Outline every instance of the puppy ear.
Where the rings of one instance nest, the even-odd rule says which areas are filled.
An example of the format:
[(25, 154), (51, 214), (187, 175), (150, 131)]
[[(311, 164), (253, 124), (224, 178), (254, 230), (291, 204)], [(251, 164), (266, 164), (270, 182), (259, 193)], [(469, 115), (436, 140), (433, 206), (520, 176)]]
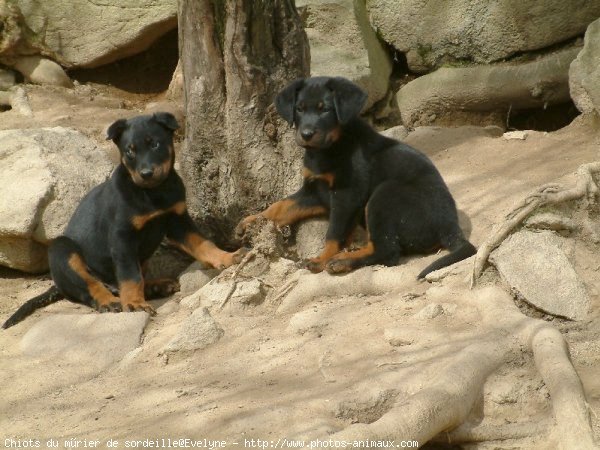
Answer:
[(346, 125), (352, 118), (357, 117), (360, 113), (366, 102), (368, 95), (365, 91), (355, 84), (345, 78), (339, 77), (334, 77), (327, 82), (327, 86), (334, 92), (334, 103), (339, 124)]
[(124, 119), (119, 119), (109, 126), (107, 130), (107, 135), (106, 140), (113, 140), (116, 144), (116, 142), (127, 127), (127, 121)]
[(294, 81), (289, 84), (282, 90), (279, 93), (275, 99), (275, 106), (280, 116), (284, 119), (291, 125), (293, 125), (295, 117), (295, 107), (297, 95), (304, 85), (305, 84), (305, 80), (301, 78)]
[(173, 114), (166, 112), (158, 112), (153, 114), (153, 119), (158, 123), (170, 130), (173, 131), (177, 130), (179, 128), (179, 124)]

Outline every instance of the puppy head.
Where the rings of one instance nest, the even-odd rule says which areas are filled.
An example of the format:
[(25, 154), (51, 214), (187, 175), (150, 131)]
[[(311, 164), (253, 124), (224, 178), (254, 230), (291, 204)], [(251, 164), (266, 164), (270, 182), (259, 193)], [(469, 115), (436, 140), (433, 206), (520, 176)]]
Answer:
[(359, 87), (345, 78), (337, 77), (314, 77), (312, 78), (295, 80), (280, 92), (275, 100), (275, 106), (280, 115), (291, 125), (296, 126), (296, 141), (299, 145), (308, 149), (324, 149), (329, 147), (342, 136), (342, 127), (359, 115), (367, 99), (367, 94)]
[(173, 133), (179, 126), (174, 116), (169, 113), (162, 112), (151, 115), (139, 116), (128, 119), (120, 119), (110, 125), (107, 131), (107, 139), (113, 140), (119, 149), (121, 156), (121, 161), (128, 171), (134, 183), (138, 186), (144, 188), (152, 188), (161, 184), (167, 177), (172, 169), (174, 161)]

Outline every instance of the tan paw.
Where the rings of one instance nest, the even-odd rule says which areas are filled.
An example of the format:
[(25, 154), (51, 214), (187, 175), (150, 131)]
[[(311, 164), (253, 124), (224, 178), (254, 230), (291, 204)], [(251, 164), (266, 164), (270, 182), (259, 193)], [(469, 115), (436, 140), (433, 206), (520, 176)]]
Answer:
[(325, 264), (321, 259), (317, 258), (310, 258), (312, 259), (304, 260), (303, 262), (303, 266), (309, 270), (314, 273), (318, 273), (323, 271), (325, 266)]
[(259, 217), (259, 215), (251, 215), (241, 220), (236, 227), (234, 232), (237, 239), (242, 239), (246, 233), (247, 227)]
[(333, 274), (347, 273), (352, 271), (352, 261), (349, 259), (334, 259), (329, 260), (329, 262), (325, 265), (325, 269), (328, 273)]
[(148, 303), (144, 301), (145, 302), (137, 303), (124, 303), (123, 306), (123, 311), (129, 312), (144, 311), (153, 316), (157, 314), (154, 308)]

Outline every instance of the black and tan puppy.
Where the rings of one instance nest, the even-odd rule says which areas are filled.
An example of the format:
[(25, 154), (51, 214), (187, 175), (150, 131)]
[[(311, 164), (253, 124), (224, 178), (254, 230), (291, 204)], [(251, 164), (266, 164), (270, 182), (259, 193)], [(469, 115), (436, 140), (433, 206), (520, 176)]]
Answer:
[[(294, 81), (279, 93), (274, 103), (280, 115), (296, 129), (296, 143), (305, 148), (304, 163), (304, 181), (300, 190), (284, 200), (278, 201), (259, 214), (247, 217), (238, 225), (237, 233), (241, 235), (248, 224), (260, 216), (273, 220), (280, 227), (310, 217), (329, 215), (329, 223), (325, 247), (321, 255), (307, 262), (307, 267), (314, 272), (325, 270), (331, 273), (347, 272), (362, 266), (375, 264), (396, 265), (401, 255), (425, 253), (441, 248), (450, 249), (450, 254), (442, 257), (424, 269), (419, 277), (473, 255), (477, 250), (465, 238), (459, 226), (455, 203), (443, 179), (431, 161), (423, 154), (407, 145), (379, 134), (358, 117), (368, 96), (358, 86), (343, 78), (316, 77)], [(366, 225), (369, 238), (367, 245), (355, 251), (342, 252), (343, 247), (357, 224)]]
[(112, 311), (154, 311), (145, 298), (165, 296), (177, 291), (178, 286), (175, 280), (143, 280), (142, 269), (145, 262), (155, 251), (165, 236), (174, 244), (197, 259), (214, 267), (223, 268), (238, 262), (244, 251), (229, 253), (221, 250), (200, 235), (186, 209), (185, 189), (181, 179), (173, 168), (174, 159), (173, 134), (179, 125), (172, 114), (165, 113), (118, 120), (108, 128), (107, 139), (113, 140), (120, 150), (121, 163), (113, 173), (110, 179), (91, 190), (82, 200), (71, 218), (63, 235), (55, 239), (49, 247), (49, 264), (54, 285), (45, 293), (28, 301), (4, 323), (3, 329), (14, 325), (38, 308), (65, 298), (94, 308), (101, 312)]

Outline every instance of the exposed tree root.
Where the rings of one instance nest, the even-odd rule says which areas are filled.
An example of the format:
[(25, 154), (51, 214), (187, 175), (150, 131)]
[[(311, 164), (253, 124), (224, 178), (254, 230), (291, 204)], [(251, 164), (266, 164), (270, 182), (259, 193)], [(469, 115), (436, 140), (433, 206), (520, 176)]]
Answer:
[[(524, 349), (531, 349), (536, 366), (550, 392), (558, 438), (563, 448), (591, 449), (596, 447), (582, 385), (571, 363), (567, 346), (560, 332), (547, 322), (527, 317), (520, 312), (508, 294), (498, 286), (465, 292), (482, 317), (485, 334), (474, 341), (470, 340), (449, 359), (444, 359), (443, 367), (427, 386), (409, 397), (399, 397), (391, 408), (373, 423), (354, 424), (328, 438), (335, 440), (415, 440), (422, 444), (447, 431), (455, 429), (465, 422), (480, 396), (486, 379), (508, 360), (515, 353), (522, 353)], [(369, 268), (341, 277), (324, 274), (314, 275), (300, 272), (281, 288), (271, 302), (275, 304), (282, 300), (277, 313), (291, 312), (320, 296), (379, 295), (403, 291), (414, 281), (411, 272), (400, 267), (380, 270)], [(540, 434), (542, 425), (536, 426), (517, 425), (501, 430), (465, 426), (444, 434), (445, 438), (454, 441), (515, 439)], [(555, 191), (559, 199), (579, 198), (587, 192), (588, 186), (577, 191)], [(402, 386), (403, 374), (398, 373), (398, 388)]]
[(577, 182), (573, 188), (565, 189), (556, 184), (547, 184), (540, 187), (515, 206), (505, 219), (479, 248), (475, 258), (471, 281), (471, 287), (475, 286), (478, 279), (482, 272), (491, 252), (501, 244), (503, 240), (533, 212), (542, 206), (556, 204), (586, 198), (590, 204), (594, 203), (599, 188), (594, 180), (594, 174), (600, 172), (600, 162), (594, 162), (579, 166), (577, 173)]
[(437, 436), (432, 440), (435, 442), (456, 444), (461, 443), (495, 441), (525, 438), (533, 436), (545, 434), (552, 425), (546, 420), (535, 423), (528, 422), (522, 423), (513, 423), (500, 425), (494, 424), (475, 424), (466, 423), (451, 431), (442, 433)]
[[(518, 425), (502, 430), (465, 425), (457, 429), (467, 418), (480, 397), (485, 380), (515, 353), (522, 353), (524, 349), (531, 349), (537, 367), (550, 391), (557, 437), (563, 449), (597, 449), (591, 427), (588, 408), (580, 381), (570, 361), (566, 344), (558, 330), (548, 323), (522, 315), (508, 294), (498, 287), (488, 287), (472, 292), (469, 303), (477, 307), (482, 317), (486, 333), (480, 339), (470, 340), (449, 361), (445, 360), (436, 377), (429, 381), (427, 386), (409, 397), (399, 397), (387, 412), (372, 423), (354, 424), (327, 438), (336, 441), (372, 440), (416, 440), (422, 445), (437, 436), (437, 440), (446, 439), (452, 442), (490, 439), (494, 440), (526, 437), (541, 434), (541, 426)], [(397, 382), (400, 390), (405, 376), (399, 372)]]
[(550, 392), (555, 420), (557, 425), (558, 433), (565, 448), (597, 448), (594, 443), (589, 414), (589, 407), (585, 399), (582, 384), (570, 360), (568, 348), (561, 333), (555, 328), (543, 322), (533, 327), (530, 340), (536, 365)]
[(465, 421), (481, 394), (481, 389), (485, 381), (510, 355), (510, 347), (494, 344), (501, 337), (498, 333), (494, 339), (472, 344), (457, 353), (451, 363), (425, 388), (408, 398), (398, 402), (385, 414), (375, 422), (368, 424), (355, 424), (329, 437), (335, 441), (376, 440), (416, 440), (421, 446), (442, 431), (456, 427)]
[(286, 283), (278, 289), (274, 297), (270, 301), (271, 305), (278, 306), (277, 313), (284, 313), (293, 311), (303, 304), (317, 297), (328, 296), (357, 295), (380, 295), (388, 293), (400, 292), (414, 283), (416, 275), (402, 267), (387, 268), (379, 271), (377, 268), (367, 267), (340, 277), (323, 272), (315, 275), (308, 271), (299, 271)]

